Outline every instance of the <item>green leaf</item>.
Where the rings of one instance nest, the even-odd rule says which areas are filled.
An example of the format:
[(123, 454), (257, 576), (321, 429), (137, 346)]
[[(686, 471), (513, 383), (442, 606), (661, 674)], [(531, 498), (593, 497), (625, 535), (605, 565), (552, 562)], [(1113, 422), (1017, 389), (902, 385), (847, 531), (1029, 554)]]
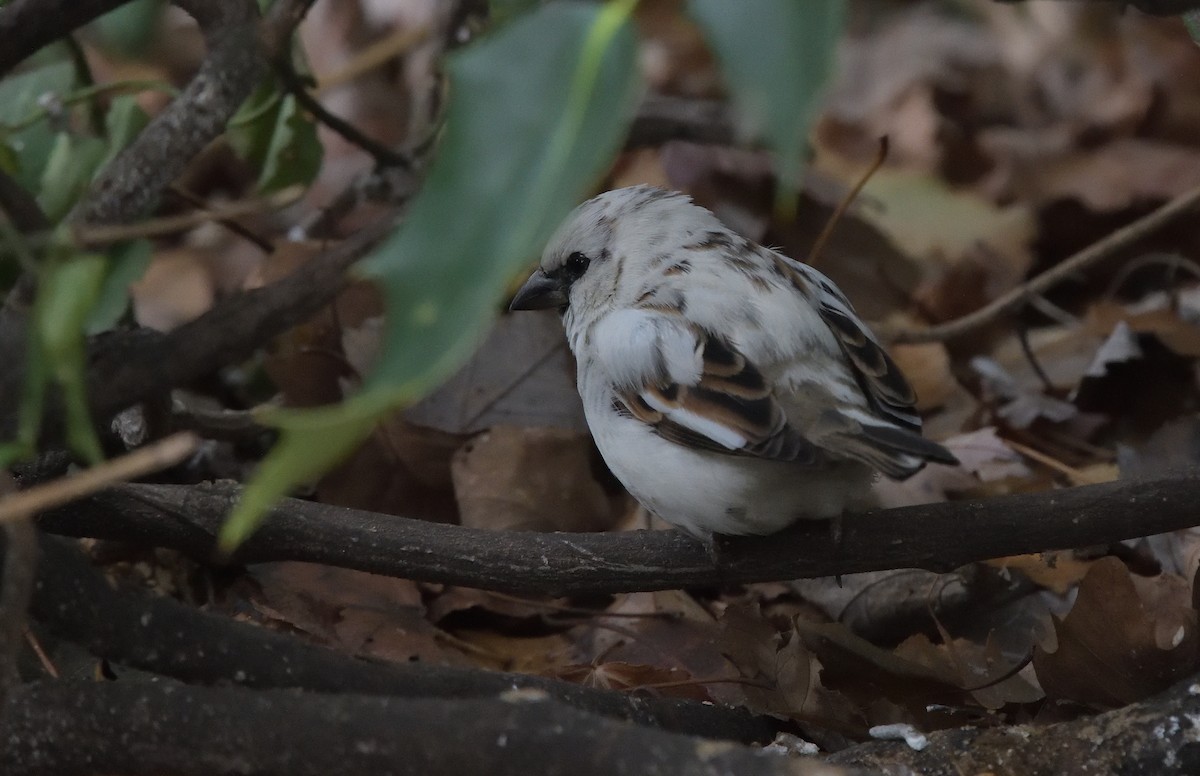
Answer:
[(491, 0), (488, 11), (492, 25), (501, 26), (530, 11), (544, 0)]
[(279, 104), (282, 96), (274, 79), (269, 79), (258, 85), (230, 120), (226, 133), (226, 139), (237, 155), (260, 169), (264, 166), (266, 154), (271, 142)]
[(75, 86), (77, 73), (72, 62), (62, 61), (0, 79), (0, 142), (9, 149), (2, 164), (22, 187), (35, 192), (56, 141), (56, 131), (45, 122), (36, 120), (44, 112), (38, 101), (46, 94), (65, 94)]
[(299, 107), (293, 96), (281, 94), (273, 81), (268, 81), (255, 90), (231, 121), (227, 137), (235, 152), (259, 170), (257, 189), (261, 194), (278, 191), (292, 185), (310, 183), (319, 171), (323, 150), (317, 135), (316, 125)]
[(281, 412), (271, 418), (285, 430), (279, 443), (264, 463), (221, 533), (221, 546), (228, 551), (250, 532), (270, 504), (294, 485), (327, 469), (366, 435), (381, 412), (412, 402), (447, 377), (468, 357), (495, 315), (496, 301), (513, 275), (533, 258), (574, 204), (587, 194), (619, 150), (640, 89), (635, 63), (636, 43), (628, 18), (635, 2), (624, 0), (610, 4), (561, 3), (544, 6), (450, 57), (446, 66), (451, 85), (445, 128), (438, 155), (402, 229), (386, 241), (366, 264), (367, 271), (382, 284), (389, 309), (381, 359), (360, 395), (338, 407), (306, 412)]
[(15, 442), (0, 443), (0, 469), (6, 469), (17, 462), (26, 459), (31, 458), (33, 454), (33, 449), (27, 445), (20, 442), (14, 441)]
[(845, 0), (689, 0), (688, 9), (705, 33), (719, 61), (738, 113), (739, 130), (743, 140), (763, 142), (776, 151), (778, 175), (786, 188), (793, 189), (799, 182), (807, 133), (832, 66), (845, 15)]
[(135, 58), (144, 53), (153, 39), (166, 5), (162, 0), (134, 0), (98, 18), (94, 23), (94, 29), (98, 30), (102, 47), (113, 50), (125, 58)]
[(256, 189), (263, 194), (278, 191), (297, 184), (306, 185), (312, 182), (319, 171), (323, 154), (323, 147), (318, 138), (315, 122), (301, 111), (293, 95), (286, 95), (280, 102)]
[(89, 336), (110, 330), (118, 322), (129, 306), (129, 287), (142, 277), (152, 258), (152, 247), (149, 241), (144, 239), (120, 244), (110, 249), (108, 256), (108, 270), (87, 320), (84, 332)]
[(105, 117), (105, 132), (108, 145), (107, 152), (99, 167), (104, 168), (127, 146), (131, 143), (149, 122), (149, 117), (138, 103), (135, 95), (120, 95), (112, 100)]
[(86, 191), (94, 175), (107, 155), (109, 144), (98, 138), (77, 136), (63, 131), (58, 136), (44, 169), (37, 199), (50, 222), (58, 222), (68, 213), (74, 204)]
[(1193, 41), (1200, 45), (1200, 10), (1191, 10), (1184, 13), (1182, 17), (1185, 27)]
[(39, 294), (34, 306), (34, 319), (37, 341), (50, 375), (62, 387), (62, 396), (67, 418), (67, 442), (73, 450), (91, 463), (98, 463), (103, 457), (87, 408), (84, 324), (99, 294), (107, 269), (107, 260), (101, 255), (82, 255), (59, 261), (48, 268), (41, 279)]

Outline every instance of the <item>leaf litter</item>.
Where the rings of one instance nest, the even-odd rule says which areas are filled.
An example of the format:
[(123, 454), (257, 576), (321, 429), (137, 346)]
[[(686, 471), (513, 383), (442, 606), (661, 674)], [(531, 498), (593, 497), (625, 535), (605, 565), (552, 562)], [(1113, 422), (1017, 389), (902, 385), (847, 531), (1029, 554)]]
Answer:
[[(903, 571), (766, 585), (550, 600), (524, 599), (294, 563), (263, 564), (211, 588), (203, 605), (358, 656), (528, 672), (608, 689), (727, 703), (854, 737), (903, 735), (911, 741), (936, 728), (1054, 719), (1141, 700), (1200, 668), (1195, 582), (1200, 564), (1196, 530), (1104, 547), (999, 559), (945, 575)], [(773, 162), (762, 151), (677, 141), (623, 153), (604, 186), (649, 182), (682, 189), (748, 236), (803, 258), (837, 202), (866, 166), (886, 133), (891, 156), (841, 222), (819, 261), (865, 317), (881, 325), (934, 325), (967, 314), (1200, 181), (1200, 52), (1176, 21), (1066, 4), (1007, 4), (970, 0), (951, 15), (936, 3), (867, 4), (842, 45), (838, 73), (811, 139), (813, 157), (794, 219), (775, 221)], [(1026, 492), (1195, 469), (1200, 462), (1200, 238), (1192, 226), (1169, 228), (957, 341), (894, 346), (892, 353), (916, 386), (927, 433), (954, 451), (962, 467), (930, 466), (904, 483), (879, 483), (879, 504), (895, 506)], [(502, 318), (472, 361), (432, 395), (384, 423), (351, 459), (308, 493), (323, 502), (496, 530), (600, 530), (643, 525), (586, 436), (568, 352), (551, 315)], [(382, 309), (376, 292), (356, 283), (329, 310), (280, 339), (261, 363), (244, 365), (291, 407), (335, 402), (356, 386), (379, 348)], [(265, 258), (226, 231), (208, 229), (155, 253), (151, 270), (133, 290), (137, 320), (165, 331), (198, 316), (223, 294), (301, 269), (314, 246), (293, 244)], [(713, 61), (679, 1), (645, 0), (638, 10), (644, 70), (655, 90), (708, 99), (723, 94)], [(380, 93), (414, 92), (434, 61), (426, 50), (408, 75), (383, 68), (335, 89), (329, 98), (347, 119), (397, 144), (424, 125)], [(376, 3), (370, 21), (336, 3), (314, 6), (328, 32), (305, 41), (318, 78), (350, 56), (361, 37), (413, 23), (408, 2)], [(322, 130), (325, 162), (302, 207), (316, 212), (371, 161), (362, 151)], [(111, 572), (170, 596), (191, 589), (151, 570), (166, 560), (110, 560)], [(227, 158), (204, 161), (225, 187), (249, 186), (254, 175)], [(334, 227), (351, 230), (373, 205), (361, 204)], [(228, 396), (269, 398), (242, 386)]]

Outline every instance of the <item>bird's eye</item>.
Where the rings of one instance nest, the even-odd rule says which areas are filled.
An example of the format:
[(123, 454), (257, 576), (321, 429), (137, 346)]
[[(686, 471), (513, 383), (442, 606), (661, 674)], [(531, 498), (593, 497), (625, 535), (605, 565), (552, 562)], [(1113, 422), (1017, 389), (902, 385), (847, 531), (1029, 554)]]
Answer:
[(573, 280), (579, 278), (587, 269), (590, 263), (590, 258), (584, 254), (578, 251), (570, 254), (564, 266), (565, 271), (569, 278)]

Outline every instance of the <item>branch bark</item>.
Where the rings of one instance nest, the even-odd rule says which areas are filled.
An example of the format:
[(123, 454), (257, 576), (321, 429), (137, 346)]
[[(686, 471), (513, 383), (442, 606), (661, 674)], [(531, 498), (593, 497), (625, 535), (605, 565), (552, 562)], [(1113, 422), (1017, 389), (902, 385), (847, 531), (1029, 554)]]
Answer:
[(590, 774), (743, 774), (747, 776), (879, 773), (851, 767), (832, 767), (819, 760), (766, 756), (757, 748), (678, 735), (584, 713), (536, 693), (511, 691), (496, 698), (462, 701), (426, 700), (195, 687), (132, 683), (61, 683), (28, 684), (8, 700), (6, 733), (0, 740), (0, 769), (9, 776), (80, 776), (101, 773), (192, 776), (276, 774), (334, 776), (341, 774), (464, 774), (582, 776)]
[(171, 599), (113, 590), (106, 579), (87, 562), (78, 549), (60, 538), (42, 536), (42, 558), (31, 615), (50, 632), (112, 662), (191, 683), (208, 685), (233, 684), (256, 689), (290, 688), (318, 692), (339, 692), (412, 698), (469, 699), (494, 696), (513, 689), (536, 691), (580, 711), (678, 733), (746, 742), (769, 742), (784, 723), (753, 715), (747, 709), (704, 704), (689, 700), (607, 691), (536, 676), (422, 664), (387, 664), (356, 659), (284, 634), (205, 613)]
[[(89, 349), (88, 393), (92, 416), (102, 420), (129, 406), (210, 373), (224, 365), (252, 355), (255, 350), (292, 327), (303, 322), (333, 300), (344, 286), (345, 271), (393, 228), (389, 221), (370, 226), (344, 242), (334, 246), (286, 277), (270, 285), (230, 297), (199, 318), (167, 334), (144, 329), (106, 334), (95, 340)], [(24, 376), (24, 359), (13, 360), (12, 354), (20, 353), (24, 340), (16, 335), (16, 326), (0, 326), (0, 346), (12, 339), (6, 349), (0, 349), (11, 368), (0, 370), (0, 438), (10, 438), (15, 430)], [(49, 428), (45, 432), (52, 436), (60, 429)]]
[(156, 206), (162, 194), (200, 151), (223, 132), (227, 122), (266, 72), (267, 58), (259, 33), (257, 4), (252, 0), (175, 0), (177, 4), (197, 20), (203, 32), (207, 49), (204, 62), (183, 93), (161, 113), (102, 171), (74, 212), (72, 221), (85, 224), (127, 223), (145, 216)]
[[(676, 531), (641, 531), (611, 534), (497, 532), (426, 522), (291, 499), (280, 504), (234, 559), (243, 562), (300, 560), (413, 579), (523, 594), (569, 595), (611, 593), (782, 580), (911, 567), (943, 572), (982, 559), (1111, 542), (1200, 525), (1200, 474), (1175, 479), (1111, 483), (977, 501), (930, 504), (848, 516), (836, 543), (825, 522), (806, 522), (769, 537), (737, 539), (722, 547), (722, 564), (717, 569), (702, 544)], [(38, 525), (54, 533), (140, 542), (174, 548), (202, 559), (211, 557), (216, 532), (241, 491), (234, 484), (223, 483), (197, 486), (125, 485), (42, 516)]]
[(1191, 677), (1152, 699), (1096, 716), (1053, 725), (955, 729), (928, 735), (929, 746), (918, 752), (902, 742), (874, 742), (845, 749), (827, 759), (836, 764), (883, 768), (892, 774), (906, 768), (926, 776), (960, 776), (964, 774), (993, 774), (997, 776), (1057, 776), (1076, 773), (1151, 774), (1164, 776), (1200, 773), (1200, 677)]

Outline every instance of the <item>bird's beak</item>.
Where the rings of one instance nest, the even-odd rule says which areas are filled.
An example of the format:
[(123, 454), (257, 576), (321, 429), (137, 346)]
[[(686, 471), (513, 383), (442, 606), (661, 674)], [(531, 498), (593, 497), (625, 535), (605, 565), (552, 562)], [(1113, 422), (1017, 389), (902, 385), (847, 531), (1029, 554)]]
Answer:
[(568, 299), (561, 281), (548, 275), (540, 269), (533, 273), (516, 294), (509, 307), (510, 311), (527, 310), (535, 310), (561, 307), (567, 304)]

